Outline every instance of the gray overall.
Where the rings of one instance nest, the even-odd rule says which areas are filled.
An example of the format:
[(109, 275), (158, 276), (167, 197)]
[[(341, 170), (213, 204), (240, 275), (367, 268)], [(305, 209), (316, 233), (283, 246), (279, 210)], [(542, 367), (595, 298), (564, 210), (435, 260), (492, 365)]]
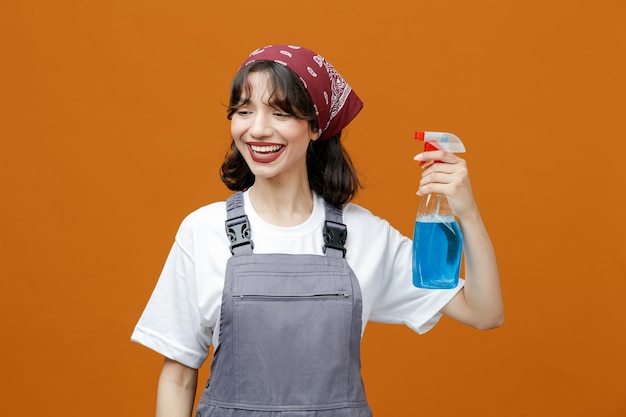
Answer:
[(239, 191), (228, 199), (226, 229), (231, 241), (232, 256), (227, 263), (221, 310), (219, 344), (214, 354), (209, 381), (198, 404), (196, 417), (372, 417), (372, 412), (366, 401), (360, 370), (360, 351), (362, 299), (357, 278), (346, 262), (344, 245), (347, 231), (342, 223), (342, 210), (326, 203), (326, 219), (324, 231), (325, 255), (254, 254), (249, 224), (243, 208), (243, 196)]

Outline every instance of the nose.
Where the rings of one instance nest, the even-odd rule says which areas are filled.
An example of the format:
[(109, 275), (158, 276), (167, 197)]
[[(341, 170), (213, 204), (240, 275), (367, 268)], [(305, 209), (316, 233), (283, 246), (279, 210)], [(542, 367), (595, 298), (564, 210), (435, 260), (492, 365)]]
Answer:
[(254, 113), (251, 122), (249, 129), (249, 133), (252, 137), (259, 138), (271, 135), (271, 125), (267, 115), (263, 112), (259, 111)]

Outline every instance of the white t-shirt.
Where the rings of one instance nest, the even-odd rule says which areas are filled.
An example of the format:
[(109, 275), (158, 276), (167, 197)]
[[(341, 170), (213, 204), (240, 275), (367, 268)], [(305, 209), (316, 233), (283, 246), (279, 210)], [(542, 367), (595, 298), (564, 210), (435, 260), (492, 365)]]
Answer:
[[(208, 356), (208, 347), (219, 343), (219, 317), (226, 263), (231, 256), (228, 239), (225, 232), (226, 211), (224, 202), (217, 202), (198, 209), (185, 218), (180, 227), (159, 279), (146, 307), (133, 332), (130, 340), (144, 345), (171, 359), (193, 368), (199, 368)], [(463, 284), (461, 279), (458, 288), (447, 290), (427, 290), (412, 286), (412, 242), (383, 220), (356, 204), (347, 204), (343, 211), (343, 219), (348, 231), (346, 260), (358, 278), (363, 298), (363, 331), (367, 321), (404, 324), (420, 334), (432, 328), (441, 316), (440, 309), (456, 294)], [(305, 222), (293, 227), (280, 227), (269, 224), (259, 217), (250, 203), (249, 192), (244, 192), (244, 207), (250, 223), (255, 253), (317, 254), (323, 255), (323, 239), (322, 232), (325, 216), (323, 199), (315, 194), (313, 212)]]

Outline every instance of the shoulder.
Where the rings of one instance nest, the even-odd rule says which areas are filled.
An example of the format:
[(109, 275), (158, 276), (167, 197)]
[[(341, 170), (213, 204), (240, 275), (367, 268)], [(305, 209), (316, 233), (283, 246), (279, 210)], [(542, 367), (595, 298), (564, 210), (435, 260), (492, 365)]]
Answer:
[(348, 233), (354, 240), (363, 242), (373, 246), (378, 246), (379, 250), (382, 248), (389, 250), (394, 250), (399, 245), (405, 244), (408, 238), (391, 225), (388, 221), (374, 214), (366, 208), (353, 203), (350, 203), (344, 206), (343, 217), (344, 221), (348, 229)]
[(357, 204), (349, 203), (343, 207), (343, 218), (347, 225), (355, 227), (357, 229), (363, 229), (371, 231), (381, 230), (390, 228), (390, 224), (384, 219), (375, 215), (367, 209)]
[(210, 239), (210, 240), (226, 238), (225, 230), (226, 210), (226, 204), (223, 200), (219, 202), (215, 202), (199, 208), (188, 214), (181, 223), (176, 235), (176, 241), (184, 247), (189, 248), (197, 244), (199, 240), (203, 240)]
[(218, 223), (226, 220), (226, 201), (219, 201), (201, 207), (188, 214), (183, 220), (181, 226), (192, 228), (202, 225)]

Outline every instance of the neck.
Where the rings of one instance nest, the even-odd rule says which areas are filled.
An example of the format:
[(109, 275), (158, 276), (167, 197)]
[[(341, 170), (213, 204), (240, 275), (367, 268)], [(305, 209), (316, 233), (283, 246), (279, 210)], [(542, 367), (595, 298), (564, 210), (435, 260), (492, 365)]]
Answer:
[(304, 222), (309, 218), (313, 210), (313, 194), (307, 183), (287, 187), (283, 184), (278, 183), (271, 181), (265, 181), (261, 180), (256, 182), (250, 191), (250, 200), (255, 210), (263, 220), (273, 225), (286, 227), (295, 226)]

